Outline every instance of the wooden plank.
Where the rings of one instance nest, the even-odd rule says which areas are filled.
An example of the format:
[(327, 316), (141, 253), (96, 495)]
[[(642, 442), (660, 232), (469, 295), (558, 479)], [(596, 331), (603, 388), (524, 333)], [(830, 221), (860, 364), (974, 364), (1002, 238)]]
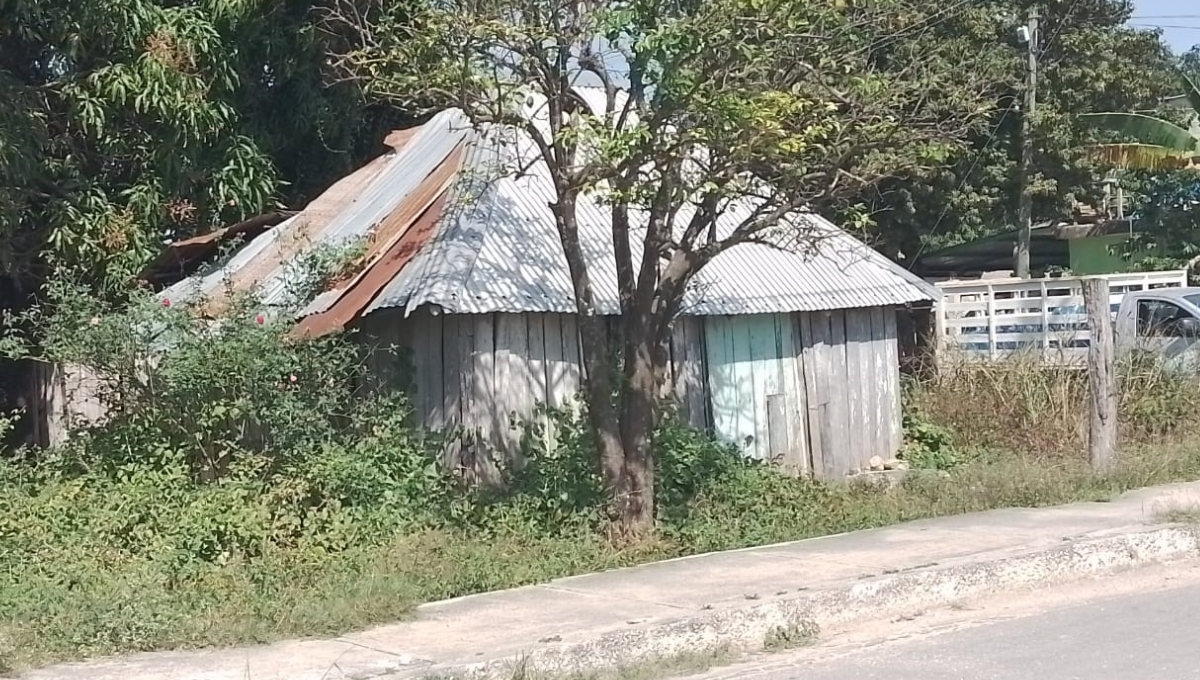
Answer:
[(705, 429), (711, 427), (709, 408), (708, 383), (706, 373), (706, 343), (703, 320), (698, 317), (685, 317), (685, 364), (684, 382), (686, 393), (686, 405), (688, 421), (694, 427)]
[(768, 459), (774, 463), (784, 464), (788, 458), (790, 446), (787, 417), (787, 399), (785, 394), (769, 394), (766, 398), (766, 414), (768, 437)]
[(528, 334), (528, 364), (531, 394), (534, 398), (534, 405), (549, 405), (549, 392), (547, 388), (547, 353), (545, 333), (545, 318), (549, 315), (538, 313), (531, 313), (526, 315)]
[[(869, 358), (870, 310), (845, 310), (845, 348), (847, 380), (844, 392), (847, 401), (849, 469), (866, 467), (872, 454), (868, 453), (871, 447), (874, 415), (869, 408), (872, 386), (868, 384), (870, 379), (870, 367), (863, 364)], [(862, 328), (865, 320), (867, 329)]]
[(758, 447), (760, 442), (765, 446), (765, 427), (760, 436), (755, 415), (756, 409), (753, 359), (751, 354), (752, 336), (752, 326), (744, 316), (727, 317), (732, 356), (733, 388), (736, 392), (736, 408), (734, 412), (736, 418), (737, 442), (743, 452), (756, 458), (760, 457)]
[(419, 411), (422, 422), (427, 429), (436, 431), (444, 428), (442, 374), (442, 345), (443, 319), (442, 315), (433, 315), (426, 311), (420, 311), (406, 320), (413, 326), (414, 348), (413, 364)]
[(474, 443), (475, 468), (478, 473), (486, 475), (493, 471), (492, 451), (499, 442), (499, 424), (495, 394), (496, 390), (495, 375), (495, 314), (481, 314), (474, 317), (473, 346), (471, 350), (471, 382), (470, 386), (471, 408), (468, 426), (475, 434)]
[(661, 403), (668, 403), (676, 409), (681, 417), (685, 417), (682, 411), (682, 401), (678, 387), (680, 380), (681, 349), (680, 344), (683, 336), (682, 319), (677, 319), (669, 325), (670, 338), (667, 343), (667, 352), (666, 365), (664, 371), (663, 382), (658, 385), (657, 397)]
[(741, 416), (748, 419), (748, 425), (754, 437), (752, 449), (755, 458), (769, 460), (771, 456), (768, 411), (766, 400), (771, 395), (783, 395), (778, 375), (779, 365), (776, 349), (777, 344), (773, 315), (748, 315), (737, 317), (738, 323), (745, 328), (749, 354), (744, 372), (746, 383), (742, 392), (749, 397), (749, 408), (743, 408)]
[(887, 381), (880, 384), (886, 385), (887, 391), (885, 400), (887, 419), (886, 423), (888, 435), (887, 442), (887, 453), (882, 457), (887, 458), (896, 454), (902, 445), (902, 405), (899, 369), (899, 360), (898, 337), (895, 314), (893, 309), (888, 308), (883, 310), (884, 332), (884, 350)]
[(423, 424), (423, 416), (418, 395), (414, 363), (416, 338), (414, 334), (415, 324), (403, 318), (398, 310), (388, 310), (376, 315), (363, 340), (368, 348), (370, 365), (372, 369), (372, 390), (403, 392), (409, 399), (416, 418)]
[(811, 472), (810, 448), (807, 423), (807, 401), (804, 385), (802, 351), (799, 340), (799, 314), (780, 315), (779, 320), (782, 339), (780, 351), (782, 359), (784, 386), (787, 397), (786, 403), (789, 438), (789, 448), (785, 464), (791, 468), (802, 473)]
[(671, 336), (668, 345), (668, 363), (665, 373), (666, 384), (660, 388), (660, 399), (665, 402), (669, 401), (677, 411), (681, 419), (686, 421), (685, 401), (686, 397), (683, 381), (683, 367), (685, 356), (685, 326), (684, 319), (680, 318), (674, 321), (670, 327)]
[(578, 398), (583, 385), (583, 377), (584, 373), (581, 356), (580, 339), (578, 323), (574, 315), (564, 314), (558, 315), (560, 322), (560, 330), (562, 361), (562, 370), (561, 383), (555, 387), (559, 394), (564, 396), (563, 403), (567, 403), (574, 399)]
[(563, 348), (561, 314), (544, 314), (543, 319), (543, 328), (546, 394), (546, 402), (548, 407), (556, 409), (562, 407), (570, 395), (563, 392), (562, 385), (565, 378), (564, 353)]
[(532, 414), (536, 399), (532, 388), (533, 382), (530, 373), (528, 338), (528, 321), (525, 314), (497, 314), (496, 335), (495, 398), (499, 432), (504, 454), (511, 458), (519, 453), (523, 424)]
[(825, 357), (829, 334), (828, 318), (823, 312), (800, 314), (800, 324), (806, 397), (808, 410), (808, 428), (811, 445), (812, 466), (815, 475), (830, 477), (833, 464), (831, 457), (832, 436), (828, 414), (826, 385), (829, 379)]
[(835, 457), (834, 474), (840, 477), (855, 466), (855, 458), (851, 446), (850, 404), (852, 397), (849, 388), (846, 348), (846, 313), (840, 309), (829, 313), (830, 327), (830, 381), (828, 385), (831, 425), (834, 430)]
[(478, 470), (478, 459), (481, 445), (479, 441), (481, 435), (478, 423), (480, 415), (480, 407), (475, 396), (476, 374), (475, 338), (480, 315), (460, 315), (458, 321), (457, 352), (460, 362), (455, 371), (459, 379), (460, 439), (461, 444), (456, 466), (463, 477), (474, 478)]
[(678, 407), (680, 418), (694, 427), (703, 428), (707, 426), (705, 417), (703, 372), (704, 362), (702, 339), (703, 335), (703, 323), (699, 318), (690, 316), (677, 319), (672, 335), (672, 350), (673, 378), (672, 393)]
[[(530, 384), (530, 392), (532, 399), (530, 417), (537, 417), (543, 435), (539, 445), (548, 450), (553, 446), (554, 436), (542, 408), (549, 405), (548, 374), (548, 363), (546, 357), (546, 344), (544, 332), (546, 314), (538, 313), (525, 314), (528, 334), (528, 369)], [(561, 342), (557, 336), (555, 342)]]
[(737, 391), (733, 386), (734, 379), (727, 317), (711, 316), (704, 319), (710, 401), (711, 402), (713, 430), (716, 436), (726, 441), (734, 442), (738, 434), (736, 428)]
[[(461, 382), (464, 365), (460, 353), (460, 325), (465, 316), (452, 314), (442, 316), (442, 335), (440, 339), (442, 348), (441, 381), (443, 391), (442, 418), (442, 427), (446, 430), (452, 430), (460, 426), (462, 422)], [(456, 469), (461, 461), (461, 440), (455, 436), (446, 440), (446, 447), (443, 452), (443, 459), (447, 469)]]
[(870, 409), (872, 413), (873, 424), (871, 438), (871, 456), (878, 455), (886, 460), (895, 452), (891, 450), (892, 426), (892, 413), (889, 399), (890, 389), (888, 383), (887, 323), (885, 318), (891, 311), (885, 308), (876, 307), (870, 310), (870, 322), (871, 330), (868, 361), (870, 365), (872, 389), (870, 393)]

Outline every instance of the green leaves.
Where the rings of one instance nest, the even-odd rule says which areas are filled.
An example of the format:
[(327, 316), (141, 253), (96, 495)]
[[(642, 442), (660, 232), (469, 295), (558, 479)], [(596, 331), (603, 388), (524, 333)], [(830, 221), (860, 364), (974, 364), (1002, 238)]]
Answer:
[(1083, 123), (1096, 129), (1111, 133), (1120, 139), (1131, 141), (1100, 144), (1090, 147), (1090, 151), (1105, 162), (1120, 167), (1133, 167), (1147, 169), (1183, 165), (1200, 152), (1200, 141), (1188, 130), (1168, 121), (1146, 115), (1133, 113), (1096, 113), (1084, 114), (1079, 117)]
[(13, 276), (24, 290), (35, 288), (48, 270), (35, 271), (35, 265), (49, 265), (51, 271), (83, 273), (101, 289), (119, 292), (164, 241), (188, 236), (261, 212), (279, 202), (302, 202), (375, 149), (383, 129), (400, 116), (392, 112), (367, 112), (355, 87), (330, 81), (324, 40), (343, 39), (317, 31), (321, 16), (306, 5), (235, 0), (178, 3), (161, 0), (106, 1), (16, 0), (0, 12), (0, 154), (0, 276)]
[[(905, 53), (918, 57), (927, 43), (938, 42), (943, 48), (927, 56), (952, 69), (967, 59), (978, 71), (978, 83), (984, 88), (983, 107), (975, 114), (980, 125), (970, 132), (966, 145), (947, 138), (942, 145), (921, 145), (916, 148), (930, 159), (919, 172), (904, 171), (859, 195), (877, 222), (868, 233), (888, 255), (904, 253), (910, 258), (924, 251), (1012, 229), (1015, 217), (1021, 119), (1020, 105), (1026, 66), (1024, 49), (1011, 43), (1012, 30), (1027, 6), (1003, 0), (975, 3), (944, 15), (927, 28), (907, 31), (881, 52), (890, 61)], [(1111, 0), (1043, 6), (1037, 116), (1031, 117), (1035, 157), (1034, 222), (1070, 218), (1078, 203), (1097, 205), (1101, 196), (1096, 159), (1084, 148), (1110, 139), (1097, 138), (1079, 118), (1079, 114), (1106, 111), (1137, 111), (1155, 107), (1162, 96), (1178, 93), (1178, 80), (1173, 73), (1171, 53), (1154, 33), (1127, 27), (1129, 4)], [(948, 89), (935, 106), (956, 108), (963, 102), (981, 102)]]

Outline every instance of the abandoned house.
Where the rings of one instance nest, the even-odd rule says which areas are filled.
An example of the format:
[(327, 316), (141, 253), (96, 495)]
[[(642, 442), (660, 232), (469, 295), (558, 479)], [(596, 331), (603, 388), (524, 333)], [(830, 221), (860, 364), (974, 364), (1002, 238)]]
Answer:
[[(256, 290), (266, 304), (284, 304), (292, 262), (318, 245), (362, 241), (361, 266), (309, 301), (296, 320), (298, 332), (317, 333), (352, 327), (359, 339), (375, 347), (400, 346), (407, 352), (376, 351), (371, 366), (380, 379), (400, 381), (410, 391), (422, 426), (461, 429), (474, 441), (506, 452), (518, 444), (517, 418), (533, 416), (539, 404), (562, 407), (579, 391), (582, 371), (571, 281), (548, 203), (554, 190), (543, 165), (520, 162), (532, 152), (532, 140), (517, 130), (475, 130), (458, 111), (445, 111), (421, 126), (388, 136), (389, 151), (338, 182), (299, 213), (270, 216), (229, 229), (246, 240), (238, 252), (212, 271), (184, 276), (194, 261), (209, 253), (229, 234), (215, 233), (173, 245), (148, 273), (172, 299), (217, 295), (222, 290)], [(900, 382), (896, 311), (908, 305), (927, 303), (938, 294), (932, 287), (815, 214), (799, 214), (790, 225), (806, 235), (803, 248), (747, 242), (721, 254), (697, 275), (675, 327), (671, 353), (671, 386), (683, 416), (740, 447), (745, 454), (833, 478), (865, 466), (874, 455), (890, 459), (901, 446)], [(580, 227), (601, 314), (615, 314), (618, 308), (613, 250), (608, 212), (589, 198), (578, 205)], [(722, 219), (736, 225), (753, 207), (731, 204)], [(596, 95), (580, 89), (581, 101)]]

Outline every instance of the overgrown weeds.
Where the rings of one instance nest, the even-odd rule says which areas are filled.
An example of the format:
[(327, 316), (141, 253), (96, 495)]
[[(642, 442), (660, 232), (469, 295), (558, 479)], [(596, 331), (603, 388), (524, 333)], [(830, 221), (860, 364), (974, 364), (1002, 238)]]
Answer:
[[(1018, 355), (1002, 361), (961, 363), (945, 370), (935, 379), (910, 389), (908, 411), (956, 436), (954, 446), (961, 452), (994, 450), (1047, 457), (1080, 457), (1085, 450), (1087, 419), (1087, 375), (1083, 369), (1042, 363), (1038, 357)], [(1119, 363), (1122, 440), (1132, 445), (1162, 444), (1193, 437), (1200, 426), (1200, 380), (1193, 374), (1168, 371), (1146, 356), (1130, 356)]]
[(801, 620), (790, 624), (778, 626), (770, 630), (764, 639), (763, 648), (767, 651), (782, 651), (801, 648), (814, 644), (820, 633), (820, 628), (816, 623), (810, 620)]
[(504, 471), (504, 485), (475, 489), (440, 468), (440, 442), (412, 428), (404, 396), (372, 388), (355, 345), (342, 338), (298, 342), (249, 300), (234, 303), (216, 325), (185, 305), (142, 300), (119, 314), (80, 299), (63, 298), (44, 347), (53, 359), (83, 365), (99, 378), (107, 416), (79, 423), (65, 446), (0, 462), (0, 661), (18, 668), (58, 660), (140, 650), (259, 642), (288, 636), (330, 634), (402, 617), (422, 602), (683, 555), (786, 541), (928, 517), (996, 508), (1104, 499), (1130, 488), (1200, 476), (1200, 446), (1161, 443), (1188, 433), (1193, 416), (1172, 395), (1193, 398), (1175, 378), (1134, 377), (1123, 406), (1135, 443), (1112, 473), (1094, 476), (1071, 447), (1044, 433), (1022, 439), (1021, 428), (1042, 427), (1065, 438), (1080, 420), (1068, 407), (1079, 391), (1073, 377), (1022, 376), (998, 366), (976, 375), (956, 374), (912, 392), (904, 454), (912, 465), (951, 473), (912, 476), (890, 491), (821, 482), (781, 474), (696, 431), (669, 420), (656, 432), (658, 532), (652, 541), (616, 546), (605, 539), (604, 499), (593, 447), (576, 409), (548, 413), (552, 433), (530, 429), (523, 464)]

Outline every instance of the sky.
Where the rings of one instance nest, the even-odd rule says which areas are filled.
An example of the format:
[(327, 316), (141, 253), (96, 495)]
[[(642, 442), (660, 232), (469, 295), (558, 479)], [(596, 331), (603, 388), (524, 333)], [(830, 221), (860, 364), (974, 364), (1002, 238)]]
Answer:
[(1200, 3), (1195, 0), (1134, 0), (1135, 11), (1133, 17), (1129, 23), (1140, 27), (1153, 26), (1162, 27), (1164, 38), (1176, 53), (1181, 53), (1200, 43)]

